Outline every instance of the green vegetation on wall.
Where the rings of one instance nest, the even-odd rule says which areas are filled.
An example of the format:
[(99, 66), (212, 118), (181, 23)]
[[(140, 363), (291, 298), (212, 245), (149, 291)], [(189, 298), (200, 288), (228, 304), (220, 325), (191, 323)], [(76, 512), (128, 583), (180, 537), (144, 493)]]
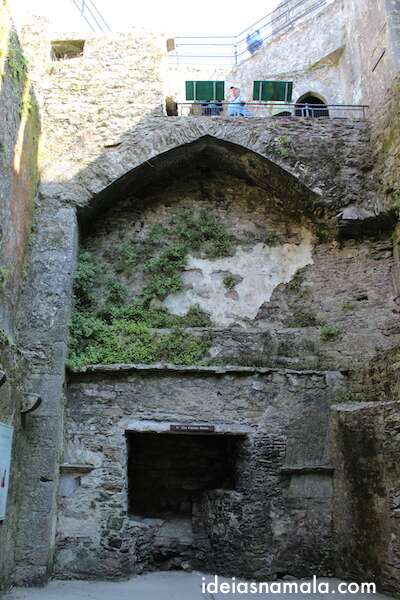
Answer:
[[(3, 177), (2, 181), (8, 197), (7, 201), (11, 208), (11, 219), (6, 226), (10, 232), (11, 245), (7, 256), (0, 257), (3, 265), (0, 269), (0, 291), (2, 303), (13, 305), (20, 285), (24, 264), (25, 254), (31, 230), (32, 218), (38, 182), (38, 148), (40, 129), (39, 110), (33, 93), (28, 71), (28, 66), (17, 33), (13, 27), (9, 9), (6, 2), (0, 0), (0, 81), (6, 113), (10, 116), (8, 126), (2, 128), (0, 144), (0, 164)], [(12, 185), (13, 193), (8, 193)]]
[[(122, 243), (108, 252), (109, 263), (88, 250), (81, 250), (74, 282), (74, 310), (70, 332), (70, 345), (69, 366), (75, 368), (89, 364), (168, 362), (178, 364), (195, 364), (200, 362), (206, 354), (210, 343), (208, 335), (203, 333), (197, 335), (184, 329), (190, 327), (208, 328), (211, 324), (209, 316), (196, 305), (191, 307), (185, 315), (180, 316), (169, 313), (162, 303), (164, 298), (183, 289), (182, 274), (189, 254), (194, 253), (209, 258), (216, 258), (233, 254), (236, 240), (214, 216), (206, 212), (179, 214), (166, 225), (155, 225), (149, 230), (145, 239)], [(136, 271), (143, 273), (143, 284), (139, 294), (133, 294), (129, 286), (129, 275)], [(160, 328), (171, 330), (166, 332), (159, 332)]]
[(277, 150), (279, 155), (283, 158), (287, 158), (289, 157), (290, 149), (290, 139), (286, 136), (280, 136), (276, 138), (277, 146)]
[(11, 345), (9, 337), (7, 333), (2, 329), (0, 329), (0, 349)]
[(325, 342), (327, 342), (335, 339), (341, 334), (340, 330), (337, 326), (329, 324), (326, 324), (321, 326), (320, 331), (320, 339)]
[(22, 52), (19, 41), (17, 35), (15, 31), (11, 30), (9, 37), (9, 44), (7, 60), (8, 66), (12, 79), (15, 83), (20, 82), (23, 84), (27, 76), (28, 69), (27, 62)]
[(393, 83), (391, 91), (387, 95), (380, 119), (375, 126), (376, 131), (374, 136), (375, 146), (377, 153), (375, 157), (375, 170), (383, 192), (393, 208), (400, 214), (400, 183), (398, 174), (400, 166), (400, 156), (399, 152), (400, 134), (400, 121), (399, 117), (400, 105), (400, 78), (396, 78)]

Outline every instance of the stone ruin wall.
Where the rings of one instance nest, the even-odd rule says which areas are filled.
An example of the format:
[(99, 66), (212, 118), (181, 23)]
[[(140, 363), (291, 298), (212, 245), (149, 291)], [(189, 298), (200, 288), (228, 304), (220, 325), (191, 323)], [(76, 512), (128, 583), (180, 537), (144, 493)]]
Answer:
[[(332, 486), (335, 482), (335, 463), (332, 459), (329, 414), (330, 405), (364, 400), (367, 393), (374, 398), (378, 392), (372, 381), (366, 386), (364, 367), (375, 360), (378, 347), (382, 352), (398, 344), (397, 335), (387, 335), (393, 325), (392, 246), (390, 238), (374, 239), (319, 240), (312, 234), (312, 252), (296, 281), (293, 273), (286, 282), (276, 282), (271, 298), (265, 298), (254, 317), (237, 314), (232, 324), (219, 312), (211, 316), (218, 326), (207, 328), (213, 339), (206, 360), (209, 367), (123, 369), (110, 367), (75, 370), (69, 378), (65, 419), (65, 463), (94, 466), (87, 474), (78, 470), (68, 476), (81, 482), (74, 491), (61, 497), (57, 532), (56, 573), (61, 577), (82, 577), (104, 573), (111, 578), (154, 568), (189, 565), (231, 575), (258, 577), (335, 572), (335, 549), (332, 536)], [(193, 510), (193, 536), (183, 540), (177, 525), (170, 526), (167, 519), (147, 519), (127, 515), (127, 464), (125, 431), (133, 420), (137, 428), (150, 420), (159, 423), (211, 423), (225, 428), (247, 426), (250, 430), (242, 449), (235, 490), (208, 494)], [(144, 191), (139, 199), (129, 197), (109, 209), (81, 242), (82, 247), (96, 253), (103, 271), (112, 272), (120, 244), (136, 242), (150, 226), (165, 224), (182, 210), (214, 212), (242, 241), (251, 239), (250, 233), (272, 232), (284, 242), (303, 243), (285, 210), (271, 193), (211, 167), (212, 155), (206, 182), (195, 168), (177, 182), (172, 179)], [(214, 296), (214, 287), (205, 281), (200, 290), (189, 277), (182, 294), (189, 293), (191, 303)], [(121, 276), (133, 294), (138, 292), (139, 268)], [(329, 341), (323, 339), (324, 323), (338, 329)], [(216, 278), (220, 269), (218, 260), (208, 260)], [(272, 267), (267, 257), (259, 259), (257, 268)], [(234, 260), (226, 265), (225, 273), (236, 273)], [(240, 294), (255, 291), (238, 287), (236, 301), (240, 301)], [(215, 516), (224, 523), (224, 542)], [(171, 309), (175, 304), (166, 298), (165, 304)], [(201, 170), (201, 155), (196, 162)]]
[[(234, 368), (230, 370), (206, 368), (197, 372), (195, 368), (154, 370), (150, 367), (147, 371), (85, 373), (73, 375), (69, 381), (66, 417), (66, 449), (72, 459), (96, 465), (90, 473), (81, 475), (80, 485), (72, 495), (61, 498), (57, 537), (56, 572), (60, 577), (106, 576), (116, 577), (157, 568), (177, 568), (184, 564), (225, 574), (252, 577), (265, 577), (278, 573), (332, 572), (331, 508), (331, 476), (326, 429), (329, 404), (343, 385), (343, 378), (339, 373), (319, 372), (292, 372), (281, 369)], [(189, 540), (183, 539), (176, 522), (168, 529), (169, 519), (127, 516), (126, 430), (133, 419), (139, 430), (149, 419), (157, 422), (218, 424), (223, 429), (247, 427), (250, 432), (241, 445), (236, 486), (233, 490), (207, 492), (193, 506), (193, 532)], [(311, 440), (304, 421), (311, 412), (320, 425), (321, 435)], [(305, 462), (309, 473), (300, 473)]]
[(23, 376), (28, 363), (16, 344), (17, 330), (17, 301), (20, 296), (24, 274), (26, 253), (31, 233), (32, 215), (37, 186), (37, 149), (40, 124), (35, 97), (30, 84), (26, 62), (6, 4), (2, 3), (0, 7), (0, 223), (0, 417), (1, 421), (16, 428), (15, 432), (12, 461), (13, 469), (10, 481), (8, 511), (6, 520), (0, 523), (0, 589), (9, 585), (14, 567), (14, 539), (18, 514), (17, 500), (19, 448), (18, 433), (21, 421), (21, 410), (23, 398)]
[[(350, 233), (344, 243), (321, 241), (314, 247), (314, 264), (306, 267), (303, 282), (313, 290), (308, 299), (286, 301), (286, 283), (277, 288), (260, 321), (273, 324), (273, 333), (256, 326), (250, 335), (215, 328), (211, 353), (230, 362), (262, 354), (276, 371), (238, 375), (238, 379), (256, 387), (271, 386), (272, 394), (293, 394), (300, 384), (303, 391), (297, 398), (301, 415), (305, 403), (312, 398), (322, 418), (327, 419), (327, 405), (339, 399), (330, 397), (324, 373), (335, 371), (341, 400), (388, 399), (390, 370), (375, 357), (376, 348), (395, 365), (398, 336), (391, 275), (396, 289), (397, 258), (388, 236), (378, 241), (373, 223), (369, 240), (360, 241), (355, 230), (375, 220), (375, 212), (391, 209), (391, 198), (385, 204), (371, 177), (372, 162), (368, 147), (368, 131), (362, 123), (312, 122), (276, 123), (254, 120), (250, 123), (195, 119), (166, 119), (155, 116), (163, 104), (160, 63), (164, 60), (156, 42), (146, 41), (146, 56), (143, 60), (131, 51), (134, 77), (151, 80), (153, 85), (137, 95), (131, 110), (126, 111), (126, 98), (131, 96), (134, 79), (125, 78), (128, 52), (125, 39), (87, 42), (88, 56), (58, 63), (49, 61), (49, 37), (38, 23), (34, 32), (24, 31), (26, 51), (41, 57), (32, 73), (43, 117), (43, 134), (40, 161), (42, 179), (30, 254), (31, 267), (21, 310), (20, 339), (31, 360), (26, 389), (42, 396), (42, 407), (26, 417), (24, 434), (20, 433), (21, 477), (25, 484), (19, 486), (19, 531), (16, 539), (17, 569), (14, 580), (21, 582), (44, 582), (51, 571), (54, 555), (57, 489), (62, 446), (63, 386), (73, 269), (75, 265), (77, 230), (74, 206), (93, 204), (93, 196), (127, 172), (164, 151), (207, 135), (246, 146), (277, 163), (322, 197), (333, 215), (351, 205)], [(62, 500), (57, 544), (57, 572), (81, 576), (96, 573), (100, 561), (107, 560), (110, 576), (149, 567), (148, 551), (155, 532), (151, 526), (132, 544), (128, 520), (109, 522), (99, 516), (84, 540), (77, 536), (87, 571), (81, 572), (69, 552), (77, 529), (90, 510), (89, 498), (107, 513), (114, 508), (108, 490), (99, 495), (96, 485), (107, 486), (107, 478), (116, 478), (118, 510), (124, 510), (126, 473), (110, 465), (111, 456), (118, 456), (122, 466), (126, 458), (121, 449), (121, 432), (137, 406), (132, 406), (132, 380), (118, 374), (120, 388), (110, 387), (108, 376), (75, 374), (71, 379), (67, 406), (66, 441), (83, 452), (74, 456), (89, 459), (93, 452), (104, 467), (84, 476), (77, 495)], [(245, 407), (242, 420), (254, 431), (249, 438), (254, 466), (244, 466), (238, 494), (248, 495), (248, 479), (257, 475), (257, 493), (264, 494), (264, 485), (255, 466), (261, 454), (271, 455), (269, 478), (274, 495), (267, 506), (255, 507), (253, 514), (264, 523), (264, 508), (272, 512), (277, 501), (276, 532), (267, 527), (264, 540), (249, 539), (260, 560), (256, 568), (282, 573), (291, 567), (282, 558), (298, 546), (298, 532), (289, 528), (287, 538), (279, 533), (287, 513), (307, 523), (303, 539), (323, 536), (328, 554), (312, 556), (311, 566), (327, 572), (332, 566), (331, 507), (331, 476), (281, 472), (297, 458), (297, 441), (309, 435), (285, 413), (274, 421), (277, 435), (272, 449), (262, 416), (266, 397), (261, 392), (256, 416)], [(288, 326), (291, 318), (305, 312), (326, 316), (341, 332), (335, 339), (322, 343), (320, 326)], [(92, 447), (93, 434), (79, 423), (87, 409), (95, 424), (106, 409), (112, 411), (107, 425), (111, 438), (104, 448)], [(325, 271), (345, 283), (332, 305), (332, 290), (321, 303), (319, 294), (326, 290)], [(171, 390), (175, 391), (177, 378), (181, 387), (198, 385), (199, 374), (165, 374), (172, 377)], [(135, 373), (130, 379), (143, 381), (143, 412), (154, 415), (146, 386), (149, 379)], [(234, 493), (221, 508), (223, 515), (239, 514), (238, 497)], [(342, 478), (340, 446), (338, 441), (336, 490), (349, 484)], [(215, 388), (216, 372), (201, 378), (205, 394)], [(221, 395), (221, 420), (230, 420), (229, 397)], [(117, 538), (124, 530), (124, 546), (117, 547), (104, 528), (108, 526)], [(249, 574), (249, 557), (243, 554), (237, 568)], [(310, 445), (325, 457), (324, 436)], [(266, 549), (272, 535), (279, 541), (274, 557)], [(86, 505), (77, 515), (74, 504), (82, 493)], [(197, 406), (179, 418), (202, 417)], [(9, 554), (2, 570), (9, 577), (13, 565)], [(286, 372), (292, 368), (318, 371), (317, 375)], [(106, 397), (100, 407), (86, 398), (101, 397), (103, 389)], [(317, 523), (309, 517), (316, 508), (315, 493), (319, 494)], [(221, 572), (230, 556), (229, 549), (220, 557)], [(116, 425), (112, 400), (120, 398)], [(335, 513), (338, 532), (344, 523), (340, 512)], [(390, 590), (390, 579), (385, 573), (380, 584)], [(209, 497), (208, 516), (219, 501)], [(87, 89), (87, 72), (92, 73), (92, 88)], [(306, 566), (301, 555), (297, 563), (300, 572)], [(350, 573), (348, 563), (340, 566), (342, 574)], [(2, 534), (10, 544), (12, 528)], [(214, 544), (218, 539), (212, 530), (207, 533)], [(398, 156), (394, 140), (390, 156)], [(298, 357), (308, 349), (304, 364)], [(114, 80), (105, 70), (118, 72)], [(135, 70), (139, 63), (145, 65), (145, 71)], [(151, 110), (144, 114), (143, 99)], [(398, 577), (394, 569), (389, 577)]]
[(334, 460), (336, 465), (334, 515), (335, 543), (337, 550), (337, 574), (357, 581), (366, 580), (375, 580), (380, 589), (398, 595), (399, 567), (399, 545), (400, 535), (398, 514), (399, 508), (399, 468), (398, 463), (399, 441), (399, 422), (400, 416), (397, 397), (394, 402), (374, 403), (338, 408), (333, 417), (334, 437)]
[[(52, 196), (52, 186), (58, 183), (68, 182), (81, 171), (91, 166), (99, 156), (109, 151), (121, 141), (121, 136), (151, 116), (161, 116), (164, 108), (163, 65), (165, 53), (162, 47), (162, 39), (139, 29), (129, 34), (117, 34), (106, 37), (90, 35), (86, 37), (82, 56), (57, 60), (52, 59), (51, 48), (52, 37), (45, 19), (39, 18), (21, 31), (25, 51), (32, 64), (32, 77), (40, 104), (43, 123), (41, 141), (40, 166), (42, 192)], [(69, 186), (67, 202), (82, 202), (79, 192), (74, 197)], [(81, 39), (78, 34), (57, 34), (57, 39)], [(38, 55), (43, 60), (35, 60)], [(96, 190), (86, 190), (90, 194)], [(50, 189), (45, 189), (47, 183)]]

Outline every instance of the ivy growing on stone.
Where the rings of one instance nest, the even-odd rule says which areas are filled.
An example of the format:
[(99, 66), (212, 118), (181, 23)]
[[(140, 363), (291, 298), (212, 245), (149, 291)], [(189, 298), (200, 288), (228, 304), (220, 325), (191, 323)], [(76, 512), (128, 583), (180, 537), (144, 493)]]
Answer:
[[(209, 258), (215, 258), (234, 254), (236, 240), (214, 216), (204, 212), (196, 214), (178, 214), (166, 225), (153, 225), (143, 241), (124, 242), (112, 254), (112, 269), (105, 264), (99, 264), (99, 258), (86, 248), (80, 252), (74, 280), (74, 309), (70, 332), (70, 351), (68, 365), (73, 368), (89, 364), (105, 364), (127, 362), (136, 363), (168, 362), (178, 364), (195, 364), (200, 362), (206, 354), (210, 344), (209, 336), (203, 333), (197, 334), (187, 331), (188, 327), (207, 328), (212, 324), (209, 315), (196, 305), (190, 307), (185, 315), (172, 315), (161, 302), (169, 295), (180, 292), (183, 288), (182, 274), (189, 254), (193, 253)], [(140, 294), (132, 298), (121, 274), (127, 277), (129, 273), (140, 268), (143, 274), (143, 286)]]

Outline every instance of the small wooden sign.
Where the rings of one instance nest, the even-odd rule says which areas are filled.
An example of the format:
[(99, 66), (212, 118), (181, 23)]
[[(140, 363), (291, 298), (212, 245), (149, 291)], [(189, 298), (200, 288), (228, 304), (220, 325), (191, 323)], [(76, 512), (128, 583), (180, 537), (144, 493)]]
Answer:
[(203, 425), (191, 425), (178, 424), (174, 425), (170, 425), (170, 431), (176, 433), (215, 433), (215, 426)]

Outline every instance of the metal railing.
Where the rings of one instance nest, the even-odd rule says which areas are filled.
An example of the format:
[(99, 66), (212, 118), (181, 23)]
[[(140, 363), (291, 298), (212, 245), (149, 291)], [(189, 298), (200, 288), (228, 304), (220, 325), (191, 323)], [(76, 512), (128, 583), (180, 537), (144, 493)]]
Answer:
[(251, 25), (237, 35), (231, 36), (178, 36), (174, 38), (175, 48), (168, 53), (170, 62), (178, 64), (190, 64), (194, 61), (197, 65), (202, 64), (219, 64), (223, 66), (230, 66), (235, 65), (251, 55), (264, 44), (287, 29), (295, 22), (309, 15), (331, 1), (329, 0), (287, 0), (273, 11)]
[(95, 32), (106, 33), (111, 32), (111, 28), (103, 16), (100, 12), (93, 0), (73, 0), (74, 4), (92, 31)]
[(205, 101), (203, 102), (191, 102), (177, 103), (174, 116), (230, 117), (260, 117), (265, 118), (274, 117), (278, 118), (282, 117), (337, 118), (365, 119), (368, 107), (367, 105), (335, 105), (291, 103), (257, 102), (236, 103), (213, 101)]

